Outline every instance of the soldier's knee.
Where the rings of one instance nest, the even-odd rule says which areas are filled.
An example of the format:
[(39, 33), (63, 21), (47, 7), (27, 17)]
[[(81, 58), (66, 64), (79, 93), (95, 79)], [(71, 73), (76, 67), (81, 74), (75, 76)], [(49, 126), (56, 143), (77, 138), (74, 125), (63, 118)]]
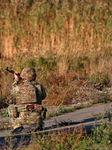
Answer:
[(14, 117), (14, 118), (18, 117), (17, 105), (11, 104), (10, 106), (9, 104), (8, 111), (9, 117)]

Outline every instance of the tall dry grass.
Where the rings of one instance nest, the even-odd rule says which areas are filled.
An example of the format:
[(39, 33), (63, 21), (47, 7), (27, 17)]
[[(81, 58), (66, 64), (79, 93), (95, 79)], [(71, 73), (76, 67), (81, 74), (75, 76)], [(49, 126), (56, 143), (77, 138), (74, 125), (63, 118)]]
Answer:
[[(50, 71), (56, 72), (59, 76), (67, 73), (74, 70), (78, 69), (79, 78), (81, 78), (83, 71), (83, 76), (90, 78), (94, 76), (94, 79), (99, 80), (100, 76), (104, 73), (104, 79), (107, 75), (110, 81), (112, 81), (112, 74), (111, 76), (112, 68), (112, 47), (112, 5), (111, 1), (107, 0), (87, 0), (89, 1), (81, 0), (82, 1), (74, 0), (67, 0), (63, 1), (57, 0), (41, 0), (16, 1), (12, 0), (10, 1), (6, 1), (2, 0), (0, 3), (0, 27), (1, 63), (2, 77), (7, 75), (4, 72), (4, 66), (8, 66), (11, 68), (21, 71), (27, 65), (35, 67), (38, 72), (39, 81), (42, 81), (42, 79), (50, 76)], [(5, 83), (5, 78), (1, 81)]]

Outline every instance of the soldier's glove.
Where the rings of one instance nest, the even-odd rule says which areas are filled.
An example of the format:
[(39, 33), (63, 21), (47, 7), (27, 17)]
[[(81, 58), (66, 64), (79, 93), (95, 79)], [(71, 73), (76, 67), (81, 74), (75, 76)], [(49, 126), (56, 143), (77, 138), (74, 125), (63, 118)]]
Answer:
[(41, 111), (42, 109), (42, 105), (36, 104), (25, 104), (25, 108), (30, 109), (38, 110)]
[(42, 107), (43, 115), (43, 119), (47, 118), (46, 117), (46, 115), (47, 109), (43, 107)]
[(32, 104), (27, 104), (24, 106), (28, 109), (34, 109), (34, 105)]

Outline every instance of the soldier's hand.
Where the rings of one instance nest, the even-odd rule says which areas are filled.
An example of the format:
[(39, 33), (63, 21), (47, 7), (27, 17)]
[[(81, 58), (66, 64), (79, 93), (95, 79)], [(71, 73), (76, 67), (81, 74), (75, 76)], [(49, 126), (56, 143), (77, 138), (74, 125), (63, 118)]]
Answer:
[(14, 75), (14, 79), (18, 79), (18, 77), (15, 73)]

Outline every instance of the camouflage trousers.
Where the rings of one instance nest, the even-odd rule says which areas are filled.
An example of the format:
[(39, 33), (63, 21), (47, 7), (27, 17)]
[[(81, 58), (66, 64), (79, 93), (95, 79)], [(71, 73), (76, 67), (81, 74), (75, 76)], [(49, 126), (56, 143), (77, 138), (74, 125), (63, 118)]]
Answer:
[(33, 124), (37, 126), (42, 126), (43, 124), (43, 118), (41, 117), (41, 113), (40, 111), (36, 111), (28, 110), (26, 109), (24, 104), (22, 105), (17, 105), (11, 104), (8, 108), (9, 118), (10, 116), (10, 122), (11, 122), (14, 129), (20, 127), (24, 125), (31, 125)]

